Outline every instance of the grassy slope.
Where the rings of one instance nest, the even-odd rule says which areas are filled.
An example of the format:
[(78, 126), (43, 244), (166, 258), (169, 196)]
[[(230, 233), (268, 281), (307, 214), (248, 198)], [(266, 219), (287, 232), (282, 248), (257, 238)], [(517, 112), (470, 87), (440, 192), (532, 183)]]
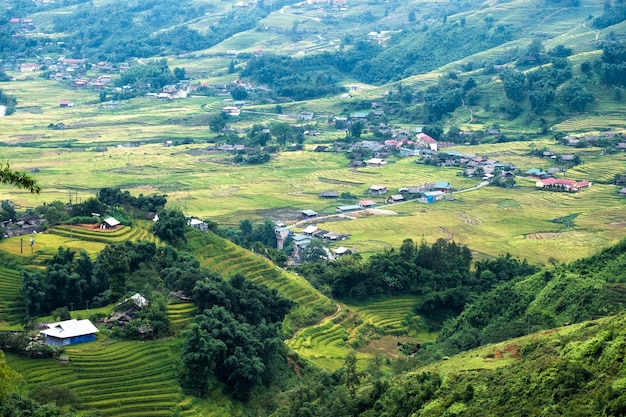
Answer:
[[(623, 368), (624, 324), (626, 319), (623, 314), (616, 316), (542, 332), (496, 344), (483, 346), (420, 369), (395, 380), (396, 387), (393, 391), (394, 399), (384, 397), (383, 401), (401, 402), (402, 392), (410, 388), (416, 373), (428, 371), (440, 374), (444, 379), (443, 385), (422, 405), (413, 407), (409, 412), (427, 416), (439, 416), (462, 412), (466, 415), (513, 416), (525, 412), (531, 415), (539, 415), (550, 410), (557, 415), (583, 415), (598, 415), (608, 404), (608, 398), (617, 398), (623, 391)], [(463, 396), (470, 386), (473, 395)]]

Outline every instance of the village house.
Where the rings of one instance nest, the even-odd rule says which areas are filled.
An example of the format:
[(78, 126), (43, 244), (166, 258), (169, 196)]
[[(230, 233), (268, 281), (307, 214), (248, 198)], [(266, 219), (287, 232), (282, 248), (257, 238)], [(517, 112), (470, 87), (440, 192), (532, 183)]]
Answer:
[(352, 251), (349, 249), (342, 246), (332, 250), (334, 256), (337, 257), (352, 254)]
[(20, 72), (24, 73), (25, 72), (31, 72), (38, 71), (40, 70), (40, 66), (39, 64), (31, 63), (20, 64)]
[(386, 165), (387, 163), (384, 159), (380, 158), (371, 158), (370, 160), (364, 161), (368, 167), (380, 167)]
[(418, 149), (412, 149), (404, 147), (400, 147), (402, 148), (399, 148), (399, 156), (404, 158), (405, 157), (419, 156), (420, 154), (420, 150)]
[(387, 191), (387, 187), (383, 185), (380, 185), (376, 184), (369, 187), (369, 193), (375, 195), (381, 195), (386, 193)]
[(294, 250), (293, 255), (297, 260), (300, 260), (303, 252), (306, 247), (310, 244), (313, 237), (302, 234), (294, 234), (292, 237)]
[(437, 145), (437, 141), (428, 135), (420, 132), (416, 136), (416, 143), (418, 147), (430, 149), (432, 152), (437, 152), (438, 148)]
[(313, 120), (314, 116), (314, 112), (308, 111), (304, 111), (302, 112), (301, 112), (298, 118), (303, 121), (308, 121)]
[(191, 218), (188, 223), (190, 227), (197, 229), (204, 232), (208, 231), (208, 224), (205, 222), (201, 220), (195, 218)]
[(122, 223), (119, 222), (119, 221), (112, 217), (108, 217), (98, 224), (99, 225), (99, 229), (104, 230), (113, 229)]
[(313, 152), (325, 152), (327, 151), (329, 147), (325, 145), (316, 145), (310, 150)]
[(626, 187), (624, 187), (619, 190), (619, 194), (622, 196), (625, 196), (626, 198)]
[(375, 208), (377, 205), (375, 201), (371, 200), (363, 200), (358, 203), (358, 206), (362, 209)]
[(583, 188), (589, 187), (591, 183), (587, 181), (578, 181), (565, 179), (547, 178), (536, 182), (536, 187), (542, 189), (552, 190), (559, 191), (559, 190), (575, 192)]
[(308, 236), (312, 236), (321, 229), (314, 225), (310, 225), (303, 229), (301, 233)]
[(452, 192), (452, 187), (450, 183), (443, 181), (438, 181), (433, 185), (432, 189), (435, 191), (440, 191), (444, 193), (448, 193)]
[(387, 203), (390, 204), (399, 203), (397, 202), (405, 201), (405, 199), (403, 195), (401, 194), (395, 194), (397, 195), (392, 195), (387, 199)]
[(46, 344), (58, 346), (66, 346), (85, 342), (94, 341), (99, 330), (88, 320), (79, 320), (74, 319), (64, 321), (46, 324), (46, 329), (40, 331), (40, 335), (43, 337)]
[(241, 110), (239, 107), (235, 106), (227, 106), (223, 108), (223, 112), (231, 116), (239, 116), (241, 112)]
[(427, 191), (423, 193), (423, 197), (417, 200), (423, 203), (432, 203), (434, 202), (443, 200), (446, 194), (440, 191)]
[(539, 179), (549, 177), (549, 174), (540, 169), (536, 168), (532, 168), (524, 172), (523, 175), (526, 176)]

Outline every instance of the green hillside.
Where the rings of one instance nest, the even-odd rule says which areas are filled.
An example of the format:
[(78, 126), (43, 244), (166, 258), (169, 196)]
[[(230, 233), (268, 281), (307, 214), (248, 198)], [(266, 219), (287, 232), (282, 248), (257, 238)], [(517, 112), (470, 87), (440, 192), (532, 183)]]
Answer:
[[(129, 225), (108, 232), (87, 226), (57, 225), (33, 236), (32, 248), (21, 236), (0, 239), (0, 339), (7, 351), (0, 359), (0, 415), (59, 416), (247, 416), (279, 417), (330, 416), (626, 416), (623, 358), (626, 347), (626, 222), (621, 188), (626, 186), (626, 106), (626, 8), (620, 0), (404, 1), (333, 1), (99, 0), (0, 0), (0, 161), (35, 178), (42, 189), (39, 195), (0, 184), (2, 226), (13, 227), (8, 206), (21, 214), (52, 203), (87, 201), (105, 187), (118, 187), (134, 195), (164, 194), (168, 210), (206, 220), (213, 231), (173, 237), (173, 246), (154, 235), (151, 221), (129, 218)], [(156, 301), (124, 330), (101, 323), (95, 342), (69, 346), (54, 358), (32, 359), (38, 347), (11, 354), (30, 339), (20, 331), (37, 321), (57, 321), (75, 292), (87, 309), (71, 309), (71, 317), (96, 320), (111, 312), (119, 299), (139, 291)], [(327, 245), (328, 251), (343, 246), (357, 254), (339, 261), (280, 268), (268, 258), (273, 253), (255, 239), (236, 239), (245, 224), (286, 224), (296, 233), (311, 224), (349, 237)], [(403, 188), (449, 181), (454, 192), (443, 201), (386, 203)], [(540, 190), (529, 169), (552, 170), (557, 178), (591, 181), (591, 186), (574, 193)], [(467, 170), (475, 161), (497, 161), (495, 175), (511, 170), (511, 182), (483, 184), (483, 165), (471, 175)], [(401, 157), (415, 146), (420, 130), (439, 141), (438, 153)], [(337, 216), (337, 207), (373, 198), (378, 209)], [(433, 243), (463, 252), (463, 261), (451, 266), (452, 255), (430, 250)], [(389, 188), (385, 195), (371, 195), (368, 188), (376, 183)], [(371, 157), (386, 159), (384, 166), (358, 166)], [(318, 218), (304, 222), (301, 213), (306, 209), (319, 212)], [(85, 253), (80, 267), (68, 250)], [(321, 198), (326, 190), (337, 191), (338, 199)]]

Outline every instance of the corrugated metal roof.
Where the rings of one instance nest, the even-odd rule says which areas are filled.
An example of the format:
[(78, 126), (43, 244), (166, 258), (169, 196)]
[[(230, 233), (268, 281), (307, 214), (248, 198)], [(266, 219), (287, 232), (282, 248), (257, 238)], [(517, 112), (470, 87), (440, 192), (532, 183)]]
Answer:
[(48, 323), (48, 329), (40, 331), (40, 333), (49, 336), (64, 339), (96, 333), (100, 331), (88, 320), (80, 320), (73, 319), (65, 321), (52, 323)]

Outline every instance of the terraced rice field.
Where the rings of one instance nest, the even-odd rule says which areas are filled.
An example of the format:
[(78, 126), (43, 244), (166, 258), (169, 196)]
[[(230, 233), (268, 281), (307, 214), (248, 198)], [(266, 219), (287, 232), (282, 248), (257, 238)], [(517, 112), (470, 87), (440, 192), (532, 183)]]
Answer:
[[(295, 334), (293, 338), (286, 341), (287, 345), (301, 356), (313, 361), (319, 365), (331, 370), (339, 369), (344, 363), (346, 355), (351, 347), (365, 348), (371, 340), (386, 336), (393, 336), (408, 335), (411, 331), (406, 324), (407, 318), (412, 318), (412, 309), (419, 298), (411, 296), (402, 296), (382, 300), (362, 305), (337, 305), (337, 313), (319, 323), (302, 329)], [(362, 365), (370, 356), (365, 349), (360, 350), (357, 357)], [(392, 344), (391, 350), (397, 349), (395, 340), (391, 340)]]
[(242, 274), (251, 280), (277, 290), (279, 294), (297, 303), (286, 319), (283, 326), (286, 332), (292, 332), (303, 326), (315, 323), (325, 315), (332, 314), (334, 307), (331, 301), (310, 285), (306, 280), (299, 276), (276, 267), (271, 262), (213, 234), (209, 233), (190, 239), (189, 247), (197, 248), (192, 252), (203, 266), (228, 278), (238, 273)]
[(196, 308), (194, 304), (190, 303), (180, 303), (178, 304), (169, 304), (167, 307), (167, 311), (168, 317), (173, 328), (177, 330), (183, 330), (188, 327), (191, 323), (193, 318), (196, 313)]
[(23, 301), (19, 292), (22, 282), (22, 276), (20, 272), (15, 270), (0, 267), (0, 328), (2, 328), (20, 322), (24, 313), (24, 308)]
[(389, 335), (397, 335), (406, 334), (408, 330), (405, 322), (408, 316), (412, 316), (412, 311), (419, 297), (411, 296), (400, 296), (369, 303), (364, 306), (349, 306), (350, 310), (354, 311), (359, 317), (361, 324), (350, 331), (350, 341), (355, 340), (363, 327), (367, 325), (373, 326), (379, 333)]
[(22, 359), (13, 355), (7, 355), (10, 366), (23, 375), (30, 384), (44, 383), (53, 385), (57, 384), (71, 389), (82, 402), (82, 409), (98, 410), (102, 416), (172, 416), (172, 410), (182, 398), (182, 393), (177, 380), (177, 359), (178, 339), (169, 341), (123, 342), (107, 343), (95, 342), (66, 348), (65, 354), (69, 356), (71, 363), (66, 365), (59, 364), (57, 359), (34, 360)]
[(83, 227), (65, 226), (57, 226), (51, 229), (50, 233), (61, 236), (70, 238), (109, 244), (111, 243), (127, 241), (136, 241), (140, 240), (152, 242), (158, 242), (158, 239), (146, 228), (139, 225), (123, 226), (111, 231), (92, 229)]

